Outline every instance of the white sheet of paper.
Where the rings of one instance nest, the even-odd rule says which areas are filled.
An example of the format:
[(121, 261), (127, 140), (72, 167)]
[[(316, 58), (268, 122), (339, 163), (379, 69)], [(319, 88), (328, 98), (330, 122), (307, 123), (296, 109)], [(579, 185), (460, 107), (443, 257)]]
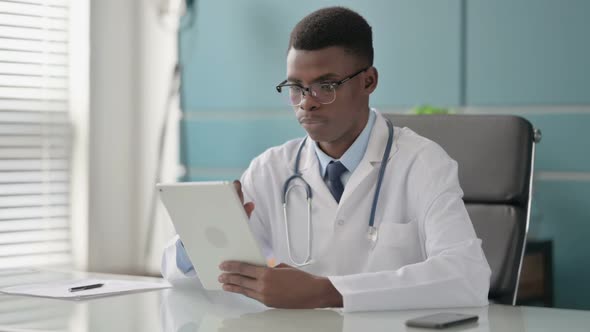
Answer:
[[(12, 295), (20, 295), (52, 298), (78, 300), (127, 293), (167, 288), (172, 287), (167, 283), (163, 283), (125, 280), (101, 279), (79, 279), (75, 280), (64, 280), (41, 283), (29, 284), (8, 287), (0, 289), (0, 293)], [(104, 284), (102, 287), (74, 292), (70, 292), (69, 289), (75, 287), (100, 283)]]

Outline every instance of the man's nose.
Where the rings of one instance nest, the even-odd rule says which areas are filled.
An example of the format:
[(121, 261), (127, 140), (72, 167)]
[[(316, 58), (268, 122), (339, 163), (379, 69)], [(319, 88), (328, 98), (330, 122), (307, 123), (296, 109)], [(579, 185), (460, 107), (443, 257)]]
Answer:
[(307, 111), (313, 111), (319, 108), (321, 105), (316, 99), (316, 98), (311, 95), (311, 93), (306, 91), (304, 95), (302, 97), (301, 104), (299, 105), (300, 109)]

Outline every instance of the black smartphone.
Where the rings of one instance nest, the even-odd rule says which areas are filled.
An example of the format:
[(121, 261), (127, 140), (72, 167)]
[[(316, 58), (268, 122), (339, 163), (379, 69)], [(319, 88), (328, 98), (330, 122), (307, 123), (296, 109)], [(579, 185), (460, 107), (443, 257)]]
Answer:
[(441, 329), (461, 324), (475, 322), (479, 319), (477, 315), (473, 315), (454, 313), (438, 313), (435, 314), (419, 317), (412, 319), (406, 321), (406, 325), (410, 327), (431, 328), (437, 329)]

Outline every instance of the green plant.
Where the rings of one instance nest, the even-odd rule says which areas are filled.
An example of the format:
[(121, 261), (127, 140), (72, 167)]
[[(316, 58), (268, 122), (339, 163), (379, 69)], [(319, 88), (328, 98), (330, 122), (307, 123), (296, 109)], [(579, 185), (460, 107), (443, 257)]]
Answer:
[(423, 105), (419, 106), (416, 106), (412, 111), (412, 113), (420, 115), (439, 114), (448, 114), (450, 113), (449, 109), (445, 108), (439, 108), (428, 105)]

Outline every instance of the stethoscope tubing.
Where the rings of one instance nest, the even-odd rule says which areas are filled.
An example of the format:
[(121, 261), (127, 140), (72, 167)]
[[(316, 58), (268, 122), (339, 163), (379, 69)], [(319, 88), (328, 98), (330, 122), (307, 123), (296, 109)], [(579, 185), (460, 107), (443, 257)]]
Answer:
[[(312, 233), (311, 229), (312, 225), (312, 216), (311, 211), (312, 191), (310, 186), (299, 171), (299, 163), (302, 151), (307, 139), (307, 135), (302, 141), (299, 146), (294, 164), (294, 174), (289, 177), (285, 182), (283, 188), (283, 197), (282, 197), (284, 217), (284, 222), (288, 254), (291, 261), (296, 267), (300, 267), (308, 265), (312, 263), (311, 253), (312, 249)], [(298, 185), (289, 187), (290, 183), (297, 179), (301, 180), (304, 183), (299, 185), (304, 187), (306, 192), (306, 198), (308, 210), (308, 245), (306, 257), (302, 262), (297, 262), (293, 257), (291, 247), (291, 241), (290, 237), (287, 207), (287, 200), (289, 192)], [(385, 119), (388, 127), (388, 131), (389, 135), (385, 150), (382, 159), (377, 181), (369, 219), (369, 225), (368, 238), (372, 241), (374, 245), (377, 240), (378, 234), (377, 228), (374, 224), (375, 215), (383, 179), (394, 139), (394, 129), (393, 125), (389, 119)]]

